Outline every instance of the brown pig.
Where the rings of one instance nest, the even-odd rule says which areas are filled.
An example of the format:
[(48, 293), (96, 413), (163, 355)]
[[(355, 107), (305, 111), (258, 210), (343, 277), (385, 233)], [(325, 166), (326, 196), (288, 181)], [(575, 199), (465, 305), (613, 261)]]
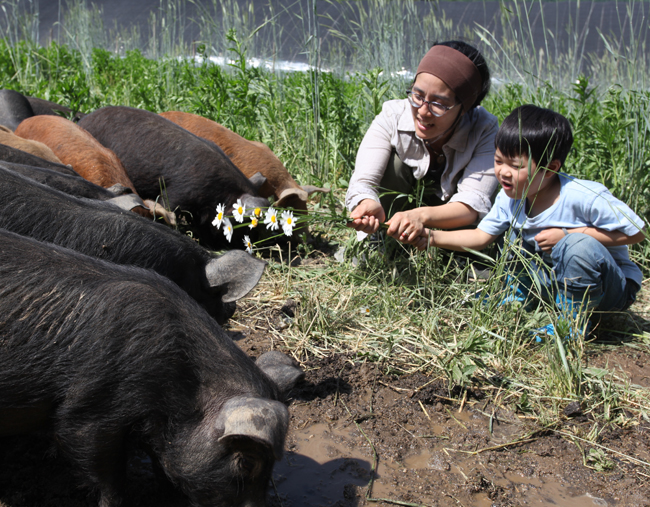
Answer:
[(328, 192), (329, 190), (309, 185), (300, 186), (291, 176), (286, 168), (274, 153), (263, 143), (248, 140), (212, 120), (193, 114), (178, 111), (162, 112), (160, 115), (198, 136), (211, 141), (221, 148), (237, 167), (249, 178), (259, 171), (267, 180), (259, 190), (259, 195), (263, 197), (275, 196), (277, 207), (290, 207), (300, 211), (307, 211), (307, 196), (314, 192)]
[[(118, 184), (131, 189), (137, 196), (137, 191), (127, 174), (121, 162), (114, 152), (100, 144), (92, 135), (72, 121), (60, 116), (50, 115), (38, 115), (23, 120), (16, 130), (16, 135), (27, 140), (38, 141), (49, 149), (65, 164), (69, 165), (86, 180), (105, 188)], [(173, 213), (167, 212), (161, 205), (149, 200), (144, 201), (151, 212), (163, 217), (167, 223), (174, 225), (175, 219)]]
[(37, 140), (29, 140), (13, 133), (11, 129), (3, 125), (0, 125), (0, 144), (12, 147), (39, 157), (50, 162), (61, 164), (62, 162), (48, 146)]

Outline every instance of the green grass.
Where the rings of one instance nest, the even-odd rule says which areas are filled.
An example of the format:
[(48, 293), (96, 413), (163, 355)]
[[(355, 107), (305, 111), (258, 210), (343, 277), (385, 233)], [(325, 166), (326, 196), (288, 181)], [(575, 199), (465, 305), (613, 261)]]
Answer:
[[(339, 44), (325, 56), (313, 38), (329, 23), (314, 12), (298, 12), (304, 31), (305, 48), (312, 63), (325, 62), (335, 70), (285, 73), (251, 67), (249, 55), (261, 56), (279, 40), (280, 28), (270, 16), (263, 27), (253, 26), (251, 12), (238, 12), (236, 2), (213, 1), (226, 15), (218, 21), (208, 9), (199, 12), (202, 42), (186, 48), (179, 34), (185, 21), (181, 1), (169, 1), (152, 17), (149, 37), (125, 27), (103, 28), (99, 11), (78, 0), (67, 5), (62, 43), (36, 44), (35, 11), (5, 2), (6, 21), (0, 42), (0, 79), (3, 86), (89, 112), (104, 105), (126, 105), (154, 111), (181, 110), (212, 118), (247, 138), (267, 143), (300, 183), (331, 187), (334, 191), (312, 203), (314, 213), (343, 213), (344, 195), (362, 136), (384, 100), (402, 97), (409, 80), (395, 73), (403, 67), (413, 68), (430, 41), (454, 36), (452, 21), (417, 17), (413, 1), (391, 2), (372, 0), (367, 8), (360, 1), (347, 3), (349, 25), (338, 33)], [(349, 229), (323, 224), (311, 226), (317, 240), (312, 244), (294, 244), (292, 253), (271, 251), (269, 268), (245, 317), (254, 320), (290, 297), (300, 302), (296, 317), (273, 337), (300, 360), (345, 351), (359, 360), (379, 362), (385, 370), (397, 374), (419, 371), (448, 378), (450, 393), (460, 399), (466, 390), (480, 390), (545, 426), (557, 423), (567, 402), (579, 399), (594, 418), (594, 432), (580, 437), (594, 440), (605, 425), (632, 426), (650, 418), (650, 393), (611, 370), (588, 367), (585, 351), (601, 347), (650, 349), (649, 307), (646, 296), (614, 324), (600, 325), (598, 344), (577, 340), (534, 344), (527, 331), (561, 317), (552, 306), (542, 304), (531, 312), (517, 306), (496, 306), (507, 265), (503, 255), (494, 267), (495, 276), (488, 283), (468, 282), (467, 270), (460, 269), (439, 251), (421, 253), (406, 249), (391, 240), (375, 246), (357, 243)], [(570, 50), (555, 59), (551, 38), (545, 42), (543, 59), (529, 36), (528, 3), (504, 3), (503, 20), (511, 29), (498, 41), (479, 26), (469, 35), (481, 44), (495, 76), (510, 76), (510, 82), (496, 86), (483, 105), (502, 120), (514, 107), (527, 102), (555, 109), (572, 120), (576, 142), (565, 166), (571, 174), (602, 182), (647, 221), (650, 216), (650, 110), (648, 51), (641, 47), (624, 47), (605, 34), (610, 50), (599, 56), (581, 54), (577, 34)], [(233, 64), (223, 67), (174, 57), (193, 53), (228, 56)], [(631, 250), (646, 274), (650, 252), (646, 241)], [(585, 461), (604, 468), (608, 460), (596, 455), (585, 457)], [(346, 247), (344, 262), (336, 262), (331, 254), (339, 247)], [(290, 267), (287, 258), (302, 257), (302, 266)], [(490, 304), (483, 304), (478, 294), (491, 294)]]

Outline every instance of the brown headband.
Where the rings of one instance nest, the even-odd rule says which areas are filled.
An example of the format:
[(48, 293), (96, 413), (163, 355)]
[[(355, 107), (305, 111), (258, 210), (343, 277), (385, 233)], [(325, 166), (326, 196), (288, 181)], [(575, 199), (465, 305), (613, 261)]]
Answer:
[(459, 51), (450, 47), (442, 45), (435, 45), (423, 57), (417, 69), (416, 77), (421, 73), (431, 74), (439, 78), (450, 88), (461, 102), (465, 111), (472, 107), (482, 87), (482, 80), (476, 65), (465, 55)]

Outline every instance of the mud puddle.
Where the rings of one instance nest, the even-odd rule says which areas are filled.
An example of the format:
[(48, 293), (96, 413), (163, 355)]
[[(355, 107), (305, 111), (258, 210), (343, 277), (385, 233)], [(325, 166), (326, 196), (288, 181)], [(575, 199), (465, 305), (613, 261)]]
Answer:
[[(335, 505), (348, 505), (344, 502), (354, 498), (356, 489), (367, 489), (371, 476), (372, 464), (374, 460), (371, 448), (358, 448), (354, 446), (358, 431), (347, 428), (342, 430), (324, 423), (318, 423), (292, 433), (292, 443), (282, 461), (277, 464), (274, 473), (275, 493), (284, 507), (308, 506), (313, 507), (327, 507)], [(401, 463), (379, 463), (375, 472), (372, 493), (373, 498), (393, 499), (407, 493), (408, 483), (415, 480), (425, 481), (427, 475), (448, 472), (457, 482), (468, 481), (474, 465), (472, 460), (455, 458), (451, 465), (449, 454), (441, 445), (440, 449), (426, 450), (408, 457)], [(556, 481), (523, 476), (512, 473), (491, 473), (486, 469), (485, 478), (497, 487), (516, 491), (520, 497), (520, 503), (531, 506), (586, 507), (616, 505), (589, 493), (581, 494), (575, 488), (560, 484)], [(476, 493), (463, 505), (475, 507), (489, 507), (494, 504), (487, 493)], [(439, 501), (435, 498), (421, 498), (422, 505), (439, 505)]]
[[(604, 457), (612, 468), (601, 473), (585, 466), (583, 457), (592, 449), (588, 444), (578, 444), (551, 432), (525, 438), (536, 428), (527, 418), (504, 407), (495, 407), (478, 392), (472, 393), (460, 412), (458, 402), (450, 401), (446, 381), (419, 375), (397, 377), (383, 375), (374, 364), (357, 363), (342, 354), (306, 363), (307, 377), (290, 395), (291, 424), (284, 459), (275, 465), (275, 490), (271, 487), (269, 507), (355, 507), (377, 505), (495, 507), (518, 506), (650, 506), (650, 471), (621, 456), (643, 459), (650, 447), (650, 425), (642, 422), (633, 427), (602, 432), (599, 444), (623, 454), (605, 453)], [(578, 417), (573, 419), (563, 418), (562, 431), (586, 434), (593, 427), (593, 419)], [(256, 356), (268, 348), (251, 336), (238, 342), (244, 350), (253, 343)], [(366, 498), (374, 461), (373, 446), (378, 457), (370, 498), (387, 501), (371, 501)]]
[(274, 482), (277, 493), (285, 507), (300, 506), (327, 507), (343, 500), (351, 487), (365, 487), (371, 478), (371, 459), (363, 449), (356, 449), (351, 444), (353, 437), (349, 431), (340, 431), (321, 422), (305, 429), (293, 432), (292, 443), (281, 462), (277, 463), (274, 470)]

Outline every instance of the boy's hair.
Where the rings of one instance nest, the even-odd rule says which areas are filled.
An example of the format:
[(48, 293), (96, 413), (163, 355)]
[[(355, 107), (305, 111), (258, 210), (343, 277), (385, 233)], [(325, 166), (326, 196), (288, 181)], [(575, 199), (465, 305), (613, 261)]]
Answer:
[(570, 123), (564, 116), (554, 111), (527, 104), (514, 109), (504, 120), (495, 138), (495, 147), (506, 157), (526, 156), (531, 157), (538, 167), (547, 167), (554, 160), (558, 160), (563, 165), (573, 143), (573, 137)]

